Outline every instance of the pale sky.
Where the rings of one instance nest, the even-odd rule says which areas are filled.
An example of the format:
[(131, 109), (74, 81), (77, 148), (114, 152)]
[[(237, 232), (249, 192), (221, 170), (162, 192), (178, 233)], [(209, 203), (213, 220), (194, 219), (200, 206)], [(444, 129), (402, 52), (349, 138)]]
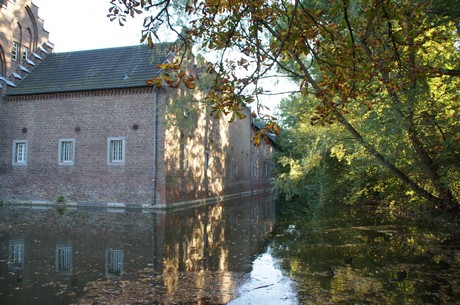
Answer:
[(143, 18), (139, 17), (134, 19), (130, 17), (127, 18), (127, 22), (124, 27), (119, 26), (118, 21), (111, 22), (107, 16), (110, 5), (110, 0), (31, 0), (39, 9), (38, 14), (40, 18), (44, 20), (44, 27), (50, 34), (50, 41), (55, 44), (54, 52), (61, 52), (81, 50), (140, 44), (141, 33)]
[[(107, 16), (110, 5), (110, 0), (31, 0), (35, 5), (39, 7), (38, 14), (40, 18), (44, 20), (44, 27), (50, 34), (50, 42), (54, 43), (54, 52), (62, 52), (123, 46), (136, 45), (140, 44), (143, 17), (139, 16), (133, 19), (129, 15), (124, 27), (118, 25), (118, 21), (111, 22)], [(297, 87), (283, 80), (278, 84), (272, 80), (263, 82), (265, 87), (271, 88), (271, 92), (281, 92), (291, 90)], [(277, 95), (275, 96), (262, 96), (263, 103), (273, 110), (275, 106), (284, 95)], [(176, 38), (171, 37), (170, 42)]]

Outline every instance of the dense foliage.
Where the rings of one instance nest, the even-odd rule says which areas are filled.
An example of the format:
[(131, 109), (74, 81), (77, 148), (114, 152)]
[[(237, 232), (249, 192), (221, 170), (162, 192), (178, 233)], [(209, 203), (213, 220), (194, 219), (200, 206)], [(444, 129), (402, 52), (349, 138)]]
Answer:
[[(281, 182), (290, 186), (289, 192), (301, 195), (303, 179), (310, 179), (318, 165), (336, 163), (343, 167), (343, 177), (336, 182), (346, 184), (353, 197), (391, 198), (402, 193), (413, 199), (422, 198), (433, 207), (457, 211), (460, 194), (460, 116), (459, 112), (460, 60), (458, 26), (459, 10), (454, 1), (446, 6), (447, 1), (383, 0), (322, 0), (316, 1), (294, 0), (255, 0), (227, 1), (215, 0), (178, 2), (146, 0), (112, 0), (109, 17), (123, 22), (128, 14), (132, 16), (146, 11), (150, 13), (144, 24), (143, 39), (152, 44), (163, 26), (175, 31), (179, 38), (174, 51), (194, 51), (217, 55), (208, 65), (208, 71), (217, 75), (207, 93), (207, 99), (212, 105), (214, 114), (234, 112), (238, 117), (242, 106), (258, 101), (258, 93), (264, 92), (257, 82), (275, 68), (298, 84), (299, 94), (282, 106), (283, 125), (288, 129), (284, 146), (285, 154), (280, 160), (285, 166)], [(193, 88), (194, 77), (185, 75), (178, 63), (164, 66), (165, 74), (160, 81), (175, 86), (182, 81), (188, 88)], [(265, 135), (262, 131), (253, 139), (257, 145)], [(269, 131), (278, 132), (278, 125), (270, 122)], [(321, 167), (327, 171), (336, 166)], [(291, 185), (297, 185), (299, 189), (293, 190)]]

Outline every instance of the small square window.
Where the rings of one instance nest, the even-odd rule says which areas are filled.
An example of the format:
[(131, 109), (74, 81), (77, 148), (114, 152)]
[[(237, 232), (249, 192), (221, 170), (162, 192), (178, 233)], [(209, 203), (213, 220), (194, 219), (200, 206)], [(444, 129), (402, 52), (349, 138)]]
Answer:
[(119, 137), (109, 137), (108, 140), (107, 151), (108, 155), (107, 157), (107, 161), (109, 165), (123, 165), (125, 161), (125, 138)]
[(61, 139), (59, 142), (58, 155), (59, 153), (59, 165), (74, 165), (75, 153), (75, 139)]
[(27, 141), (22, 140), (18, 141), (17, 140), (13, 141), (13, 160), (12, 164), (15, 165), (27, 165), (28, 145)]
[(22, 61), (25, 62), (29, 56), (29, 48), (27, 47), (23, 47), (22, 56)]
[(14, 61), (18, 61), (19, 53), (19, 43), (14, 41), (13, 43), (12, 54), (12, 60)]

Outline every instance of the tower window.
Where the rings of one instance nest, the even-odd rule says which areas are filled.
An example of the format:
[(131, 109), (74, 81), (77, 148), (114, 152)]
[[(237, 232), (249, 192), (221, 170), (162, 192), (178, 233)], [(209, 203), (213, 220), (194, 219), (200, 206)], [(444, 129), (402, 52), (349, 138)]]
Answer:
[(23, 47), (22, 57), (22, 61), (25, 62), (29, 55), (29, 48), (27, 47)]
[(14, 41), (13, 43), (12, 54), (12, 60), (14, 61), (18, 61), (19, 51), (19, 43)]

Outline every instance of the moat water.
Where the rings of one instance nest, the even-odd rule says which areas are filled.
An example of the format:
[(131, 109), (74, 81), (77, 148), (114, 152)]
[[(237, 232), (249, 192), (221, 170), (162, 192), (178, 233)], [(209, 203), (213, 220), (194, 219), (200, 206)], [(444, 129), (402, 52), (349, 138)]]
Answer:
[(0, 206), (0, 304), (230, 304), (235, 305), (262, 304), (460, 304), (460, 245), (446, 233), (434, 233), (431, 225), (420, 226), (408, 223), (400, 223), (385, 214), (378, 214), (372, 206), (355, 208), (340, 204), (302, 208), (286, 213), (279, 213), (271, 197), (247, 198), (180, 211), (152, 212), (137, 210), (15, 206)]

